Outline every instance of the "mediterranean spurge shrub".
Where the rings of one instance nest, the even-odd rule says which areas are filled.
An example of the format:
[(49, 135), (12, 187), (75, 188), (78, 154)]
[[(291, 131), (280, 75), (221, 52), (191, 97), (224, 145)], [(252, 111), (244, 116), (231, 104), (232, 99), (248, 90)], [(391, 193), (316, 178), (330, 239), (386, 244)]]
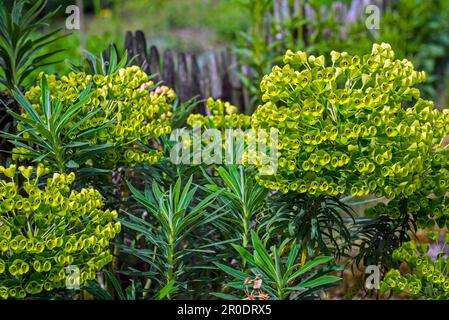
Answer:
[[(26, 109), (18, 126), (19, 135), (15, 138), (20, 141), (36, 135), (40, 135), (44, 143), (34, 143), (32, 153), (45, 154), (41, 147), (58, 130), (58, 135), (52, 138), (57, 140), (64, 136), (69, 148), (80, 147), (88, 149), (98, 145), (110, 146), (105, 155), (101, 157), (84, 159), (85, 163), (72, 164), (71, 166), (82, 165), (93, 163), (108, 166), (122, 163), (133, 165), (138, 162), (150, 164), (156, 163), (162, 155), (155, 147), (149, 150), (145, 147), (150, 140), (171, 132), (170, 120), (172, 115), (171, 104), (175, 97), (174, 91), (164, 86), (156, 86), (139, 67), (134, 66), (120, 69), (116, 72), (109, 75), (92, 75), (82, 72), (69, 74), (60, 78), (53, 75), (41, 75), (42, 80), (39, 86), (32, 87), (25, 95), (34, 110)], [(56, 124), (51, 121), (52, 114), (47, 115), (49, 109), (48, 104), (54, 105), (53, 109), (68, 115), (61, 118), (61, 125)], [(34, 123), (40, 119), (43, 121), (43, 127), (56, 127), (55, 132), (50, 131), (49, 135), (45, 136), (42, 130), (29, 131), (34, 128)], [(26, 159), (31, 150), (18, 143), (19, 148), (15, 149), (16, 157)], [(88, 90), (88, 96), (79, 107), (75, 109), (71, 108), (80, 98), (80, 94)], [(23, 97), (22, 105), (27, 103)], [(48, 99), (46, 90), (50, 91)], [(29, 157), (36, 158), (34, 154)]]
[[(393, 258), (398, 261), (403, 262), (408, 268), (407, 272), (402, 272), (397, 269), (390, 269), (384, 278), (381, 284), (381, 291), (386, 291), (391, 290), (395, 293), (406, 292), (417, 298), (421, 298), (433, 300), (447, 300), (449, 297), (449, 276), (448, 271), (449, 261), (447, 257), (445, 248), (449, 240), (446, 234), (444, 244), (441, 248), (438, 242), (430, 244), (433, 246), (437, 246), (439, 250), (434, 258), (430, 253), (430, 248), (429, 244), (417, 244), (412, 241), (405, 243), (393, 252)], [(434, 240), (438, 240), (436, 234)]]
[(283, 192), (294, 191), (314, 195), (325, 194), (335, 196), (350, 194), (357, 196), (373, 194), (391, 199), (413, 195), (424, 188), (427, 196), (433, 189), (430, 180), (440, 181), (446, 170), (442, 161), (449, 151), (441, 146), (441, 140), (449, 131), (449, 112), (435, 109), (433, 103), (420, 98), (420, 91), (413, 86), (424, 81), (426, 74), (414, 70), (412, 63), (407, 60), (395, 60), (393, 51), (388, 44), (373, 44), (372, 53), (361, 57), (344, 52), (332, 52), (329, 64), (323, 55), (318, 57), (301, 52), (287, 51), (283, 67), (275, 66), (269, 75), (264, 76), (260, 86), (263, 93), (263, 103), (252, 116), (252, 128), (257, 129), (277, 128), (279, 132), (278, 152), (279, 156), (279, 169), (271, 175), (259, 176), (258, 180), (263, 186)]
[[(88, 280), (96, 278), (96, 273), (113, 259), (109, 249), (109, 242), (120, 232), (121, 224), (113, 220), (118, 216), (115, 210), (102, 210), (103, 202), (101, 194), (96, 189), (84, 188), (79, 191), (74, 190), (70, 187), (75, 178), (74, 173), (66, 174), (54, 173), (52, 177), (44, 179), (49, 174), (50, 170), (41, 165), (34, 167), (17, 167), (13, 165), (6, 167), (0, 166), (0, 233), (0, 298), (5, 299), (11, 298), (22, 299), (28, 296), (42, 295), (46, 292), (61, 290), (69, 286), (83, 285)], [(80, 277), (75, 277), (70, 272), (78, 267)]]

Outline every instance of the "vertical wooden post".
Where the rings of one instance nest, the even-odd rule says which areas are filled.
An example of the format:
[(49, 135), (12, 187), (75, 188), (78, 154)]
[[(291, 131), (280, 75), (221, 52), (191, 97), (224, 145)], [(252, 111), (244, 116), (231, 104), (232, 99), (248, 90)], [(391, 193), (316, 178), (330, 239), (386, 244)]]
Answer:
[[(209, 56), (208, 54), (203, 56), (202, 62), (200, 70), (200, 77), (199, 79), (202, 96), (205, 99), (211, 97), (211, 86), (210, 73), (211, 75), (210, 68), (210, 63)], [(210, 114), (209, 110), (205, 108), (205, 105), (203, 105), (204, 110), (204, 114)]]
[(177, 69), (176, 78), (177, 80), (175, 84), (175, 89), (181, 101), (184, 102), (188, 100), (189, 98), (190, 87), (188, 73), (188, 69), (186, 55), (185, 53), (179, 53), (177, 56)]
[(171, 50), (165, 50), (163, 58), (163, 62), (162, 81), (163, 79), (165, 85), (172, 88), (175, 88), (176, 83), (175, 82), (175, 67), (173, 54)]
[(134, 43), (134, 49), (136, 53), (136, 55), (135, 64), (141, 67), (143, 71), (147, 72), (148, 73), (150, 72), (149, 67), (149, 65), (147, 57), (147, 45), (144, 33), (140, 30), (137, 30), (135, 34)]
[[(194, 98), (192, 97), (197, 97), (197, 99), (203, 99), (202, 92), (201, 93), (200, 74), (200, 69), (198, 64), (198, 60), (195, 54), (190, 54), (189, 56), (188, 54), (190, 70), (189, 73), (188, 82), (190, 83), (191, 91), (190, 89), (189, 99)], [(198, 113), (200, 113), (204, 114), (204, 105), (198, 104), (195, 111)]]
[(153, 45), (150, 49), (149, 63), (149, 67), (150, 73), (153, 78), (154, 82), (158, 82), (162, 80), (161, 69), (161, 64), (159, 52), (157, 48)]
[(125, 35), (125, 42), (124, 47), (127, 54), (128, 61), (130, 61), (134, 56), (135, 55), (133, 43), (134, 40), (133, 35), (131, 31), (127, 31)]
[(209, 55), (210, 69), (209, 68), (210, 75), (210, 79), (211, 97), (215, 99), (218, 99), (222, 97), (222, 88), (221, 79), (219, 73), (219, 65), (218, 63), (216, 54), (212, 53)]

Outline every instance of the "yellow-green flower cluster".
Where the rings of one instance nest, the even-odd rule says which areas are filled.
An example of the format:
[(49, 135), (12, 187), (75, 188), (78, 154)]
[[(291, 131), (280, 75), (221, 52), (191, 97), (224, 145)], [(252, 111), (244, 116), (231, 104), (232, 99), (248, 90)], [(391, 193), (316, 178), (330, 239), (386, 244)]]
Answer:
[[(447, 272), (449, 265), (449, 261), (444, 257), (444, 253), (433, 258), (429, 254), (429, 244), (416, 244), (411, 241), (404, 244), (393, 252), (393, 259), (404, 262), (409, 266), (409, 273), (402, 274), (399, 270), (395, 269), (389, 270), (381, 283), (381, 291), (385, 292), (390, 289), (397, 293), (405, 291), (417, 298), (422, 298), (432, 300), (445, 300), (449, 299), (449, 276)], [(445, 244), (449, 243), (449, 238), (446, 234)], [(438, 242), (431, 245), (440, 246)]]
[(424, 72), (415, 71), (410, 61), (394, 59), (394, 52), (387, 43), (373, 45), (372, 53), (361, 57), (344, 52), (332, 52), (330, 62), (326, 63), (324, 55), (318, 57), (301, 52), (287, 51), (283, 67), (275, 66), (270, 74), (265, 75), (260, 85), (263, 95), (263, 103), (252, 116), (252, 129), (266, 129), (275, 128), (279, 131), (278, 148), (278, 169), (275, 175), (258, 176), (258, 182), (269, 188), (283, 192), (294, 191), (330, 195), (351, 194), (355, 196), (374, 194), (392, 199), (404, 195), (409, 197), (436, 177), (447, 177), (443, 159), (447, 158), (449, 151), (441, 146), (441, 139), (449, 133), (449, 112), (436, 110), (432, 102), (421, 99), (419, 90), (413, 86), (426, 80)]
[[(119, 147), (114, 151), (120, 154), (116, 157), (105, 157), (106, 161), (119, 161), (123, 159), (123, 146), (131, 147), (139, 149), (135, 143), (139, 142), (145, 144), (151, 139), (171, 133), (171, 128), (170, 124), (172, 115), (171, 109), (175, 94), (173, 90), (164, 86), (157, 86), (151, 81), (146, 73), (136, 66), (124, 68), (111, 75), (90, 75), (83, 73), (71, 73), (60, 78), (53, 75), (40, 75), (46, 76), (52, 96), (61, 100), (64, 106), (69, 106), (77, 100), (80, 94), (89, 84), (93, 86), (91, 90), (92, 96), (77, 115), (73, 122), (68, 124), (67, 128), (99, 109), (97, 113), (69, 134), (69, 138), (74, 137), (81, 132), (85, 132), (91, 128), (105, 125), (105, 128), (92, 135), (84, 135), (85, 139), (94, 144), (109, 143)], [(41, 90), (40, 85), (32, 88), (25, 94), (39, 114), (42, 113), (41, 102)], [(156, 162), (160, 159), (152, 154), (151, 157), (139, 157), (143, 161), (151, 163)], [(25, 150), (17, 150), (18, 154)], [(112, 121), (112, 125), (106, 125)]]
[(211, 98), (209, 98), (206, 103), (206, 108), (210, 111), (211, 115), (192, 114), (188, 117), (187, 122), (191, 127), (198, 126), (202, 126), (214, 128), (219, 129), (245, 129), (249, 127), (251, 123), (251, 117), (247, 115), (238, 113), (238, 108), (232, 105), (228, 102), (224, 102), (219, 99), (215, 100)]
[(160, 151), (156, 150), (152, 150), (144, 152), (137, 149), (127, 149), (125, 152), (124, 157), (125, 161), (130, 165), (133, 166), (138, 163), (142, 163), (153, 164), (158, 162), (159, 160), (163, 155), (164, 154)]
[[(21, 299), (27, 296), (64, 288), (76, 280), (80, 286), (90, 279), (94, 279), (98, 271), (112, 260), (109, 243), (121, 229), (120, 223), (113, 220), (117, 217), (117, 211), (102, 210), (103, 204), (102, 196), (97, 190), (84, 188), (78, 191), (69, 188), (75, 177), (73, 173), (67, 174), (55, 173), (44, 182), (44, 177), (49, 175), (49, 169), (40, 164), (36, 167), (17, 167), (13, 165), (6, 168), (0, 165), (0, 203), (0, 299), (12, 298)], [(71, 278), (71, 273), (66, 271), (70, 265), (79, 269), (79, 279)]]
[[(220, 99), (216, 100), (209, 98), (205, 106), (209, 110), (208, 115), (196, 114), (191, 114), (187, 120), (187, 124), (196, 130), (201, 129), (201, 132), (197, 131), (200, 135), (201, 143), (206, 146), (204, 150), (208, 150), (212, 147), (214, 148), (210, 150), (218, 150), (214, 147), (222, 148), (222, 156), (224, 162), (230, 161), (234, 163), (241, 163), (244, 159), (246, 151), (244, 146), (246, 145), (253, 135), (251, 128), (251, 116), (238, 113), (238, 108), (228, 102), (224, 102)], [(194, 137), (193, 136), (187, 139), (184, 136), (183, 141), (184, 148), (192, 145)]]

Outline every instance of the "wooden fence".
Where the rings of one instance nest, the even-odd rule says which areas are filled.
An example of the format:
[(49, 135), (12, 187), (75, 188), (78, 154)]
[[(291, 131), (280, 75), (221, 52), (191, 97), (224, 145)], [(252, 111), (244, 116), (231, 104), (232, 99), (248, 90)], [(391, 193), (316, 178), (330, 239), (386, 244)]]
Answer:
[[(133, 63), (142, 67), (145, 72), (152, 75), (156, 81), (163, 81), (165, 85), (174, 88), (179, 98), (183, 102), (197, 96), (201, 99), (205, 99), (209, 97), (224, 99), (240, 107), (240, 111), (244, 112), (248, 97), (245, 96), (245, 90), (237, 75), (241, 68), (238, 64), (236, 57), (230, 51), (212, 52), (205, 52), (199, 55), (181, 52), (176, 53), (169, 49), (161, 51), (154, 46), (148, 48), (145, 36), (141, 30), (134, 33), (128, 31), (125, 38), (125, 47), (129, 57), (135, 57)], [(197, 112), (205, 113), (204, 104), (200, 104)]]

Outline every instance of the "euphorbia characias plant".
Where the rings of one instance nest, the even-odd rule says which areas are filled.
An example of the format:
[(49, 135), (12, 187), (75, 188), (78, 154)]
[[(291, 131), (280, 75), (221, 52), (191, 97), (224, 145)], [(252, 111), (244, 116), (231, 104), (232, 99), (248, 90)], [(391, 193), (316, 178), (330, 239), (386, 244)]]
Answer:
[(432, 241), (431, 245), (437, 247), (437, 251), (436, 257), (432, 257), (429, 244), (420, 244), (413, 241), (405, 243), (393, 252), (393, 258), (398, 261), (403, 263), (407, 268), (407, 272), (400, 272), (406, 268), (396, 269), (390, 269), (385, 276), (380, 287), (381, 291), (386, 291), (391, 290), (396, 293), (403, 292), (407, 292), (417, 299), (436, 300), (447, 300), (449, 297), (449, 278), (447, 270), (449, 262), (445, 252), (446, 247), (449, 242), (449, 235), (445, 234), (444, 244), (440, 247), (440, 240), (437, 233), (432, 232), (428, 234)]
[[(66, 129), (61, 132), (73, 139), (77, 138), (76, 144), (88, 142), (90, 146), (109, 144), (113, 146), (104, 156), (94, 160), (103, 164), (121, 164), (126, 163), (132, 165), (139, 162), (151, 164), (158, 162), (163, 153), (155, 149), (147, 151), (143, 148), (150, 140), (172, 132), (170, 122), (172, 115), (171, 104), (175, 98), (174, 90), (164, 86), (159, 86), (149, 80), (149, 76), (137, 66), (132, 67), (122, 68), (109, 75), (92, 75), (81, 72), (76, 73), (72, 72), (65, 76), (58, 78), (54, 75), (41, 74), (40, 77), (46, 77), (51, 95), (51, 100), (62, 104), (63, 111), (79, 99), (80, 92), (90, 87), (89, 99), (82, 105), (81, 109), (66, 125)], [(38, 114), (43, 118), (45, 115), (42, 106), (42, 80), (41, 85), (30, 88), (25, 94)], [(27, 158), (27, 152), (25, 148), (20, 148), (15, 150), (19, 158)], [(18, 132), (22, 131), (25, 137), (30, 134), (20, 125)]]
[[(87, 280), (96, 278), (96, 272), (100, 270), (112, 260), (109, 243), (121, 229), (121, 224), (114, 221), (118, 213), (114, 210), (102, 210), (103, 202), (101, 194), (96, 189), (84, 188), (79, 191), (72, 190), (70, 186), (75, 178), (74, 173), (66, 174), (55, 173), (49, 177), (49, 169), (40, 164), (35, 167), (27, 167), (12, 165), (6, 168), (0, 165), (0, 238), (0, 299), (22, 299), (28, 296), (41, 296), (47, 292), (53, 292), (77, 285), (84, 285)], [(71, 277), (70, 266), (78, 270), (78, 277)]]
[(425, 189), (427, 195), (442, 184), (432, 185), (431, 180), (439, 181), (447, 176), (439, 163), (449, 152), (440, 143), (449, 132), (449, 110), (440, 111), (434, 108), (433, 102), (422, 99), (415, 85), (425, 80), (424, 72), (415, 71), (412, 63), (406, 59), (400, 60), (394, 58), (394, 53), (389, 44), (373, 44), (372, 53), (362, 56), (352, 55), (346, 52), (332, 52), (329, 62), (323, 55), (318, 57), (301, 52), (287, 51), (283, 67), (275, 66), (270, 74), (265, 75), (260, 85), (263, 95), (263, 103), (252, 116), (252, 128), (257, 129), (277, 128), (279, 132), (278, 153), (278, 170), (271, 175), (260, 175), (257, 179), (263, 186), (283, 192), (294, 191), (314, 195), (325, 194), (335, 196), (346, 194), (357, 196), (373, 194), (391, 199), (410, 196)]

